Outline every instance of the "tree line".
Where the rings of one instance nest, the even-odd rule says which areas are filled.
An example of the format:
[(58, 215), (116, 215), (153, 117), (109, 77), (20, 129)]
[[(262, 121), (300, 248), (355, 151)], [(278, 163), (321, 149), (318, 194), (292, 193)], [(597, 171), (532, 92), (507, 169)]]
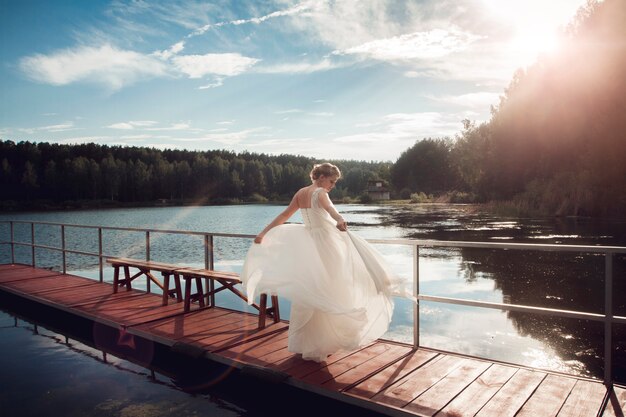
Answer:
[[(93, 143), (74, 145), (46, 143), (0, 141), (0, 177), (2, 200), (58, 202), (88, 200), (105, 200), (123, 202), (149, 202), (160, 200), (192, 201), (199, 204), (228, 202), (277, 200), (289, 198), (300, 187), (310, 184), (309, 173), (316, 160), (302, 156), (284, 155), (274, 156), (244, 152), (239, 154), (223, 150), (208, 151), (160, 150), (151, 148), (98, 145)], [(333, 161), (341, 166), (344, 177), (335, 191), (335, 197), (342, 198), (357, 197), (365, 191), (369, 179), (386, 179), (389, 175), (389, 163), (356, 161)]]

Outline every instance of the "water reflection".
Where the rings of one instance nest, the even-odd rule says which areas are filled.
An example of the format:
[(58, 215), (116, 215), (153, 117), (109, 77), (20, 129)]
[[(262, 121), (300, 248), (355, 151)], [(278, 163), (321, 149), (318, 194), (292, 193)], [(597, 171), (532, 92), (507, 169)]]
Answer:
[[(463, 248), (438, 251), (433, 258), (458, 267), (456, 281), (434, 288), (422, 287), (421, 292), (433, 295), (473, 299), (604, 314), (604, 290), (605, 258), (602, 254)], [(509, 358), (516, 362), (570, 373), (574, 373), (601, 378), (603, 374), (604, 344), (604, 328), (602, 323), (515, 312), (495, 313), (472, 309), (456, 315), (439, 306), (437, 313), (453, 319), (440, 326), (446, 329), (440, 340), (432, 340), (438, 347), (451, 346), (464, 352), (479, 352), (489, 357)], [(482, 241), (497, 240), (530, 243), (555, 243), (585, 245), (626, 245), (626, 228), (623, 220), (558, 218), (501, 220), (481, 213), (471, 206), (423, 206), (388, 210), (385, 215), (385, 224), (400, 225), (405, 229), (404, 237), (422, 239)], [(626, 290), (626, 256), (615, 255), (613, 261), (613, 306), (616, 315), (626, 316), (626, 301), (623, 296)], [(616, 326), (613, 334), (615, 349), (613, 357), (615, 380), (626, 382), (625, 326)], [(451, 277), (455, 273), (450, 270), (442, 276)], [(506, 321), (498, 321), (498, 315), (504, 317)], [(509, 333), (505, 329), (508, 324), (511, 329)], [(456, 335), (458, 340), (447, 336)], [(473, 329), (469, 333), (465, 326)]]
[[(107, 416), (142, 417), (182, 417), (205, 416), (235, 417), (292, 416), (295, 408), (299, 410), (297, 414), (307, 417), (318, 416), (329, 409), (341, 415), (360, 415), (371, 417), (377, 414), (371, 413), (319, 397), (308, 395), (286, 386), (278, 392), (276, 384), (242, 374), (230, 367), (205, 360), (176, 353), (144, 339), (123, 336), (115, 329), (32, 305), (10, 297), (0, 296), (0, 387), (0, 408), (3, 414), (24, 417), (35, 417), (52, 414), (66, 417)], [(266, 401), (270, 397), (279, 401)]]

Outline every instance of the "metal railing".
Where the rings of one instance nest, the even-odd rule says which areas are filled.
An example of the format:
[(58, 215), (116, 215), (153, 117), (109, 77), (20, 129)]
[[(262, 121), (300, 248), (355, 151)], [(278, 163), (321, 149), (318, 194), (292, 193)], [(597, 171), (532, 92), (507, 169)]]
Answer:
[[(408, 246), (412, 248), (412, 256), (413, 294), (419, 303), (413, 305), (413, 345), (416, 349), (420, 346), (419, 301), (424, 301), (545, 315), (602, 322), (604, 326), (604, 383), (608, 386), (613, 384), (612, 361), (614, 346), (612, 339), (614, 324), (626, 324), (626, 317), (613, 315), (613, 259), (615, 254), (626, 254), (626, 247), (616, 246), (599, 246), (477, 242), (398, 239), (367, 239), (372, 244), (388, 244)], [(532, 306), (470, 300), (421, 294), (419, 287), (420, 280), (419, 273), (420, 249), (425, 247), (470, 248), (512, 250), (523, 250), (601, 254), (605, 257), (604, 268), (604, 314), (572, 310), (566, 310)], [(10, 225), (10, 241), (0, 241), (0, 246), (10, 246), (11, 254), (11, 262), (15, 264), (15, 246), (31, 247), (31, 264), (36, 267), (36, 249), (58, 251), (62, 253), (62, 272), (67, 273), (67, 254), (94, 256), (98, 258), (100, 283), (104, 280), (103, 272), (105, 259), (116, 255), (103, 253), (103, 230), (109, 230), (145, 233), (145, 257), (148, 262), (151, 256), (150, 249), (151, 236), (156, 233), (198, 236), (202, 237), (204, 253), (204, 265), (206, 269), (214, 269), (215, 237), (250, 239), (255, 235), (200, 232), (175, 230), (83, 225), (47, 222), (21, 221), (0, 221)], [(66, 248), (66, 227), (76, 228), (97, 229), (98, 235), (98, 253)], [(35, 224), (40, 225), (59, 226), (61, 235), (61, 247), (52, 246), (35, 243)], [(15, 241), (14, 224), (30, 224), (31, 242)], [(147, 292), (151, 291), (147, 280)]]

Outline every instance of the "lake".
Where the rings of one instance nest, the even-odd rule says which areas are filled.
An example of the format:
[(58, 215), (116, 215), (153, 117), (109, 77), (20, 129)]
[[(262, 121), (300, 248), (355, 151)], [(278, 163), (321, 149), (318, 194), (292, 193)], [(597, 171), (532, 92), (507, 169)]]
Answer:
[[(602, 313), (604, 306), (604, 257), (595, 254), (491, 249), (421, 247), (420, 252), (420, 292), (428, 295)], [(584, 376), (602, 377), (603, 343), (603, 323), (422, 301), (420, 305), (420, 342), (423, 346)], [(626, 221), (617, 219), (557, 218), (503, 218), (487, 213), (472, 205), (423, 204), (402, 206), (380, 205), (337, 205), (353, 231), (367, 239), (431, 239), (453, 241), (547, 243), (581, 245), (603, 245), (626, 246)], [(140, 208), (58, 212), (1, 214), (0, 220), (28, 220), (75, 224), (193, 231), (234, 234), (256, 234), (285, 207), (275, 205), (240, 205), (234, 206)], [(198, 237), (153, 233), (150, 239), (150, 259), (200, 266), (204, 263), (202, 239)], [(145, 257), (145, 234), (136, 232), (103, 231), (103, 252), (107, 255)], [(239, 272), (251, 239), (216, 237), (215, 242), (215, 263), (217, 268)], [(410, 288), (412, 278), (412, 247), (394, 244), (376, 244), (378, 248)], [(386, 338), (412, 343), (412, 303), (397, 298), (392, 324)], [(614, 256), (615, 315), (626, 316), (624, 299), (626, 262), (625, 256)], [(97, 252), (97, 234), (89, 229), (67, 228), (66, 243), (68, 248)], [(67, 255), (68, 272), (97, 279), (99, 273), (95, 258), (78, 255)], [(616, 326), (615, 341), (617, 348), (614, 359), (616, 379), (626, 382), (624, 326)], [(37, 226), (36, 243), (60, 246), (59, 226)], [(59, 269), (61, 255), (50, 251), (37, 250), (37, 266)], [(30, 225), (15, 224), (15, 235), (21, 240), (30, 242)], [(31, 263), (30, 247), (16, 249), (16, 262)], [(225, 297), (217, 303), (230, 307), (245, 309), (236, 299)], [(0, 248), (0, 262), (10, 262), (10, 253), (6, 245)], [(8, 225), (0, 223), (0, 241), (8, 238)], [(281, 312), (288, 319), (289, 302), (281, 299)], [(112, 271), (105, 269), (105, 280), (111, 280)], [(290, 221), (301, 222), (297, 213)]]

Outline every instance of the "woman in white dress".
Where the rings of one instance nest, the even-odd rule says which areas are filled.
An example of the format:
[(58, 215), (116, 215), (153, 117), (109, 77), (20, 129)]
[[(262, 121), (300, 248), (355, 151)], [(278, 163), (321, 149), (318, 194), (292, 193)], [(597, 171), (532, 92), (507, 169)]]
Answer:
[[(242, 280), (250, 302), (260, 293), (276, 294), (292, 300), (290, 319), (288, 350), (295, 353), (300, 353), (304, 359), (320, 362), (325, 360), (328, 355), (340, 350), (352, 350), (376, 340), (386, 332), (393, 312), (393, 301), (391, 295), (391, 276), (380, 254), (364, 240), (347, 231), (347, 223), (334, 207), (328, 195), (342, 174), (337, 167), (328, 163), (315, 165), (311, 173), (312, 184), (296, 192), (287, 208), (257, 235), (247, 255), (242, 274)], [(301, 210), (304, 224), (284, 224), (297, 210)]]

